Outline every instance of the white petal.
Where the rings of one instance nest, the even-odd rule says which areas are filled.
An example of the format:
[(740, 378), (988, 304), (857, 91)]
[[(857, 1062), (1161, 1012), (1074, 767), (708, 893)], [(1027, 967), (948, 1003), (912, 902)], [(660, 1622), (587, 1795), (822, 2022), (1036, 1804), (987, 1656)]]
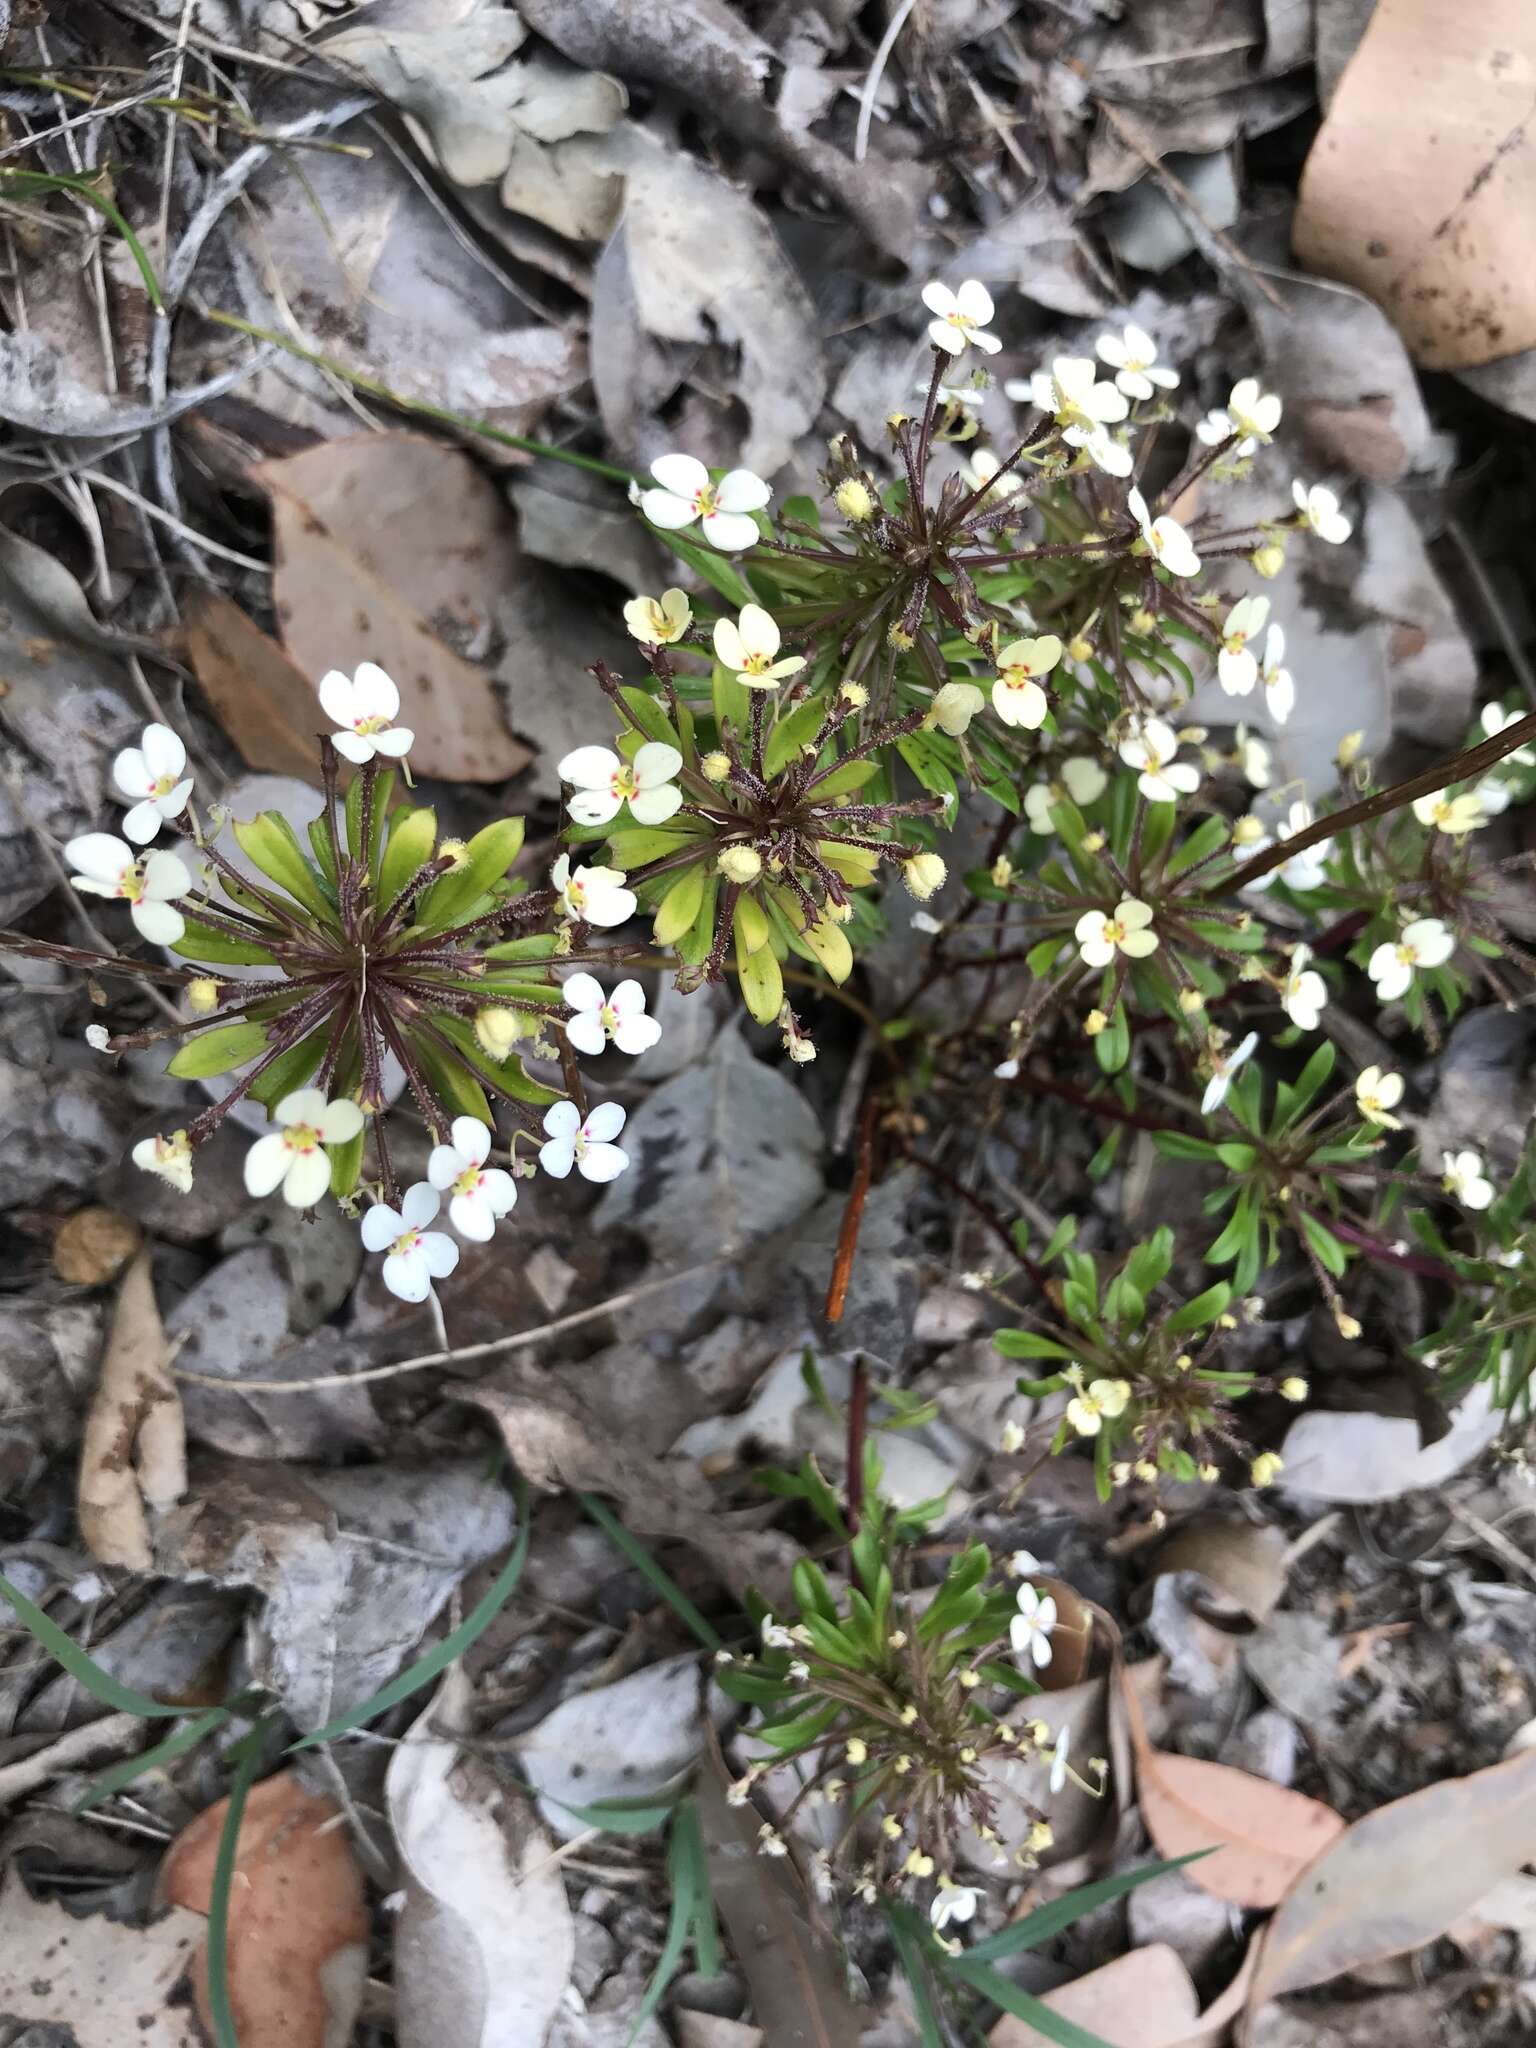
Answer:
[(359, 663), (354, 674), (354, 700), (357, 708), (353, 715), (382, 719), (391, 723), (400, 709), (399, 692), (393, 680), (383, 668), (372, 662)]
[(721, 480), (716, 490), (716, 503), (723, 512), (735, 514), (749, 513), (767, 507), (772, 495), (770, 486), (752, 471), (739, 468), (727, 473)]
[(920, 296), (925, 308), (942, 319), (959, 309), (955, 293), (946, 285), (938, 281), (932, 281), (923, 287)]
[(134, 865), (134, 855), (131, 848), (122, 840), (113, 835), (93, 831), (72, 839), (64, 847), (64, 858), (72, 869), (91, 880), (116, 887), (125, 871)]
[(569, 1176), (574, 1163), (575, 1153), (573, 1139), (568, 1137), (552, 1138), (539, 1149), (539, 1161), (543, 1170), (552, 1176), (563, 1179)]
[(661, 529), (674, 530), (689, 526), (697, 516), (696, 508), (692, 502), (665, 490), (653, 489), (641, 493), (640, 505), (644, 518)]
[(588, 826), (605, 824), (618, 815), (624, 800), (612, 790), (580, 790), (568, 800), (567, 809), (574, 822)]
[[(1131, 353), (1128, 340), (1111, 333), (1098, 336), (1095, 345), (1096, 353), (1102, 361), (1115, 368), (1123, 368)], [(1127, 337), (1131, 330), (1127, 329)]]
[(414, 742), (414, 730), (397, 726), (378, 732), (372, 737), (376, 752), (390, 759), (401, 759), (408, 753)]
[(641, 1054), (660, 1040), (662, 1028), (658, 1021), (646, 1015), (622, 1017), (614, 1029), (614, 1043), (620, 1052), (633, 1056)]
[(495, 1234), (495, 1220), (488, 1206), (477, 1191), (471, 1194), (454, 1196), (449, 1203), (449, 1219), (453, 1227), (462, 1237), (475, 1242), (489, 1241)]
[(386, 1287), (400, 1299), (414, 1303), (424, 1301), (430, 1289), (430, 1274), (421, 1248), (417, 1247), (405, 1254), (392, 1254), (383, 1261), (382, 1276)]
[(445, 1278), (454, 1271), (459, 1261), (459, 1248), (453, 1239), (444, 1233), (430, 1232), (423, 1236), (420, 1249), (430, 1276), (435, 1279)]
[(361, 1237), (366, 1250), (376, 1253), (385, 1250), (404, 1230), (403, 1220), (395, 1209), (379, 1203), (367, 1210), (361, 1221)]
[(605, 1000), (601, 985), (592, 974), (584, 972), (579, 972), (569, 977), (562, 986), (562, 997), (569, 1008), (581, 1012), (595, 1012), (601, 1009)]
[(961, 314), (978, 325), (984, 325), (990, 322), (994, 314), (994, 305), (990, 294), (981, 280), (969, 279), (962, 282), (955, 295), (956, 305)]
[(669, 744), (654, 741), (642, 744), (635, 754), (633, 764), (639, 785), (642, 790), (653, 788), (672, 780), (683, 766), (683, 757), (679, 750)]
[(755, 544), (761, 538), (756, 522), (748, 514), (717, 511), (702, 520), (702, 532), (711, 543), (725, 552), (738, 552)]
[(192, 876), (183, 862), (176, 854), (163, 850), (148, 854), (144, 864), (144, 892), (149, 901), (168, 902), (188, 893), (192, 886)]
[(185, 809), (193, 787), (192, 778), (186, 778), (179, 782), (164, 796), (158, 799), (158, 806), (163, 817), (169, 818), (177, 816)]
[(142, 756), (152, 779), (157, 780), (180, 777), (186, 765), (186, 748), (178, 734), (164, 724), (152, 723), (145, 728), (141, 740)]
[(327, 1104), (323, 1091), (316, 1087), (306, 1087), (291, 1092), (279, 1101), (275, 1107), (274, 1118), (279, 1125), (286, 1126), (301, 1124), (313, 1127), (318, 1125), (324, 1115)]
[(185, 936), (186, 922), (184, 916), (169, 903), (145, 899), (130, 906), (130, 915), (136, 929), (150, 943), (163, 946), (173, 946)]
[(674, 816), (683, 803), (683, 791), (675, 784), (670, 783), (643, 790), (628, 801), (632, 818), (642, 825), (657, 826)]
[(624, 888), (604, 888), (590, 891), (585, 915), (587, 921), (601, 928), (617, 926), (627, 921), (634, 914), (638, 901), (633, 892)]
[[(444, 1190), (451, 1186), (471, 1164), (456, 1147), (449, 1145), (437, 1145), (430, 1152), (427, 1167), (427, 1177), (430, 1184), (438, 1190)], [(371, 1249), (381, 1248), (374, 1245)]]
[(346, 731), (339, 730), (332, 733), (331, 738), (336, 751), (344, 758), (359, 766), (373, 759), (376, 751), (374, 739)]
[(615, 775), (619, 773), (623, 765), (620, 756), (609, 748), (598, 745), (587, 745), (574, 750), (563, 757), (556, 767), (559, 779), (579, 789), (608, 790)]
[(324, 1196), (330, 1186), (331, 1162), (322, 1148), (294, 1156), (283, 1181), (282, 1194), (286, 1204), (296, 1209), (309, 1209)]
[(606, 1048), (607, 1039), (603, 1025), (595, 1014), (582, 1013), (567, 1020), (565, 1028), (568, 1042), (579, 1051), (593, 1057), (602, 1054)]
[(150, 798), (131, 806), (122, 820), (123, 831), (127, 839), (137, 845), (146, 845), (157, 836), (162, 822), (162, 814), (159, 804)]
[(291, 1155), (282, 1133), (278, 1130), (260, 1138), (247, 1154), (244, 1164), (244, 1181), (247, 1192), (253, 1197), (259, 1199), (271, 1194), (283, 1179), (287, 1171)]
[(119, 753), (114, 760), (112, 772), (114, 782), (121, 792), (136, 799), (142, 799), (148, 796), (156, 778), (151, 774), (143, 753), (138, 749), (128, 749)]
[(327, 1145), (347, 1143), (358, 1135), (363, 1127), (363, 1114), (356, 1102), (343, 1098), (328, 1104), (318, 1124), (322, 1140)]
[(492, 1168), (484, 1173), (479, 1191), (480, 1197), (488, 1206), (493, 1216), (498, 1217), (509, 1213), (516, 1204), (517, 1188), (512, 1176), (504, 1170)]
[(573, 1139), (580, 1128), (580, 1115), (574, 1103), (568, 1100), (563, 1100), (550, 1106), (543, 1120), (543, 1129), (551, 1138), (564, 1139)]
[(624, 1126), (627, 1114), (622, 1105), (615, 1102), (602, 1102), (592, 1108), (583, 1127), (583, 1134), (590, 1143), (610, 1141), (618, 1137)]
[(326, 715), (337, 726), (350, 727), (358, 713), (352, 680), (343, 671), (329, 671), (321, 680), (318, 691), (320, 704)]
[(617, 983), (608, 1000), (610, 1007), (619, 1017), (644, 1013), (646, 1006), (646, 998), (641, 984), (632, 977)]
[(597, 1183), (606, 1183), (615, 1180), (629, 1165), (628, 1155), (615, 1145), (607, 1143), (588, 1144), (580, 1162), (580, 1172), (586, 1180)]
[(688, 454), (674, 453), (656, 459), (651, 465), (651, 473), (666, 491), (684, 500), (691, 500), (709, 485), (708, 471), (702, 462)]
[(424, 1180), (413, 1184), (406, 1192), (401, 1203), (401, 1213), (405, 1224), (412, 1229), (421, 1230), (437, 1216), (440, 1206), (439, 1192)]

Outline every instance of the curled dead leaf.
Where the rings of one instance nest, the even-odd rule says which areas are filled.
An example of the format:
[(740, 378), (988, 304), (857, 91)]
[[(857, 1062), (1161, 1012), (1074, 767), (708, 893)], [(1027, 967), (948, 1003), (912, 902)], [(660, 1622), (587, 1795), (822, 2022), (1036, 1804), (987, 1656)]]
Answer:
[[(341, 1814), (332, 1802), (309, 1792), (286, 1771), (252, 1788), (237, 1839), (228, 1921), (229, 1998), (241, 2048), (327, 2048), (350, 2037), (366, 1978), (368, 1923), (361, 1876)], [(208, 1913), (219, 1841), (228, 1807), (227, 1799), (205, 1810), (176, 1838), (159, 1876), (161, 1895), (173, 1904)], [(200, 2016), (212, 2039), (206, 1948), (191, 1964), (194, 1996)]]
[(1264, 1621), (1276, 1608), (1285, 1590), (1287, 1545), (1283, 1532), (1275, 1526), (1253, 1524), (1225, 1516), (1200, 1516), (1181, 1527), (1157, 1550), (1150, 1566), (1154, 1577), (1181, 1571), (1193, 1572), (1256, 1623)]
[(98, 1562), (142, 1571), (150, 1569), (152, 1556), (146, 1505), (164, 1510), (180, 1499), (186, 1488), (186, 1448), (181, 1402), (171, 1370), (171, 1353), (155, 1299), (148, 1246), (141, 1248), (125, 1273), (114, 1309), (98, 1381), (82, 1439), (76, 1507), (82, 1537)]
[(1030, 1582), (1055, 1601), (1057, 1617), (1050, 1638), (1051, 1662), (1036, 1675), (1044, 1692), (1059, 1692), (1078, 1685), (1088, 1674), (1094, 1651), (1094, 1622), (1091, 1610), (1069, 1583), (1057, 1579), (1032, 1576)]

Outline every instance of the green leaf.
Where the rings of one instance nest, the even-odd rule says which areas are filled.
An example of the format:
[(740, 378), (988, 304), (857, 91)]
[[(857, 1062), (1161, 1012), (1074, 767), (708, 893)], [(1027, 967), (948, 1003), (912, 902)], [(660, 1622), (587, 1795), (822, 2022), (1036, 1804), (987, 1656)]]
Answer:
[(1216, 1144), (1216, 1155), (1221, 1162), (1234, 1172), (1245, 1173), (1253, 1168), (1257, 1160), (1257, 1151), (1252, 1145), (1235, 1141), (1227, 1141)]
[(319, 1068), (331, 1028), (330, 1024), (322, 1023), (275, 1059), (251, 1086), (251, 1095), (269, 1111), (288, 1094), (305, 1085)]
[(366, 859), (371, 874), (377, 878), (379, 854), (391, 796), (398, 773), (392, 768), (379, 769), (373, 778), (373, 804), (369, 847), (365, 850), (361, 844), (362, 797), (368, 782), (369, 770), (365, 768), (355, 774), (347, 791), (344, 806), (348, 849), (354, 859)]
[(578, 1492), (577, 1497), (584, 1510), (657, 1591), (706, 1649), (716, 1651), (723, 1647), (722, 1638), (695, 1605), (658, 1562), (648, 1548), (629, 1532), (604, 1502), (592, 1494)]
[(653, 937), (658, 945), (670, 945), (681, 939), (693, 926), (702, 904), (706, 877), (706, 866), (702, 859), (688, 867), (674, 880), (656, 908), (653, 925)]
[(331, 1164), (330, 1191), (336, 1198), (346, 1200), (355, 1192), (360, 1179), (367, 1134), (367, 1121), (353, 1137), (343, 1143), (329, 1145), (325, 1148)]
[(648, 741), (664, 743), (682, 753), (679, 736), (661, 703), (647, 691), (633, 686), (624, 686), (618, 694)]
[(243, 1022), (211, 1027), (185, 1042), (169, 1062), (166, 1071), (180, 1078), (201, 1079), (221, 1074), (258, 1056), (267, 1047), (268, 1037), (264, 1025)]
[(388, 908), (431, 856), (436, 842), (437, 824), (435, 811), (430, 808), (410, 809), (400, 807), (389, 821), (388, 834), (380, 868), (378, 899), (381, 908)]
[(1160, 1131), (1154, 1134), (1154, 1142), (1156, 1149), (1167, 1157), (1200, 1160), (1214, 1159), (1216, 1155), (1215, 1146), (1209, 1141), (1173, 1131)]
[(781, 967), (770, 946), (765, 945), (755, 953), (744, 955), (738, 946), (736, 950), (736, 968), (742, 999), (754, 1020), (761, 1024), (771, 1025), (776, 1022), (784, 1000), (784, 987)]
[(1276, 1128), (1288, 1127), (1303, 1115), (1312, 1101), (1325, 1085), (1333, 1073), (1337, 1057), (1336, 1047), (1331, 1039), (1324, 1039), (1308, 1060), (1295, 1085), (1295, 1095), (1289, 1114)]
[(184, 936), (169, 950), (199, 963), (277, 966), (274, 957), (268, 949), (254, 941), (238, 939), (187, 916)]
[(813, 801), (822, 802), (861, 789), (879, 770), (879, 762), (868, 757), (842, 762), (816, 782), (811, 793)]
[(652, 528), (657, 538), (683, 562), (737, 607), (756, 601), (752, 587), (741, 572), (731, 560), (685, 534), (672, 530)]
[(232, 2012), (228, 1980), (229, 1912), (237, 1850), (246, 1801), (258, 1772), (265, 1743), (266, 1723), (261, 1723), (246, 1736), (229, 1753), (235, 1766), (211, 1880), (206, 1953), (208, 2003), (217, 2048), (240, 2048)]
[(854, 959), (851, 945), (843, 927), (830, 917), (824, 917), (794, 934), (800, 946), (810, 953), (832, 980), (839, 984), (847, 980), (853, 969)]
[(951, 1972), (1006, 2011), (1025, 2020), (1041, 2035), (1061, 2048), (1109, 2048), (1101, 2038), (1055, 2012), (1039, 1999), (1023, 1991), (990, 1965), (973, 1961), (968, 1955), (951, 1961)]
[(145, 1718), (184, 1718), (185, 1706), (165, 1704), (119, 1681), (94, 1661), (41, 1609), (0, 1573), (0, 1595), (11, 1606), (19, 1620), (47, 1652), (91, 1696), (118, 1711), (140, 1715)]
[(1076, 1888), (1019, 1919), (995, 1935), (976, 1943), (967, 1952), (968, 1961), (988, 1964), (1035, 1947), (1051, 1939), (1083, 1917), (1144, 1884), (1182, 1868), (1214, 1852), (1201, 1849), (1172, 1860), (1162, 1861)]
[(1093, 1040), (1096, 1059), (1101, 1070), (1110, 1075), (1120, 1072), (1128, 1059), (1130, 1047), (1130, 1031), (1124, 1001), (1116, 1004), (1114, 1013), (1107, 1027)]
[(1077, 1355), (1069, 1347), (1055, 1340), (1036, 1333), (1019, 1329), (1003, 1328), (994, 1333), (993, 1341), (996, 1347), (1005, 1357), (1025, 1359), (1038, 1358), (1062, 1359), (1070, 1362)]
[(718, 872), (711, 868), (706, 870), (704, 891), (697, 916), (692, 927), (677, 943), (678, 956), (684, 964), (697, 966), (706, 959), (712, 947), (720, 878)]
[(279, 812), (269, 809), (250, 821), (232, 821), (231, 829), (238, 845), (259, 872), (283, 889), (294, 900), (329, 925), (334, 922), (333, 908), (315, 868), (306, 856), (291, 825)]
[(219, 1705), (189, 1718), (183, 1726), (147, 1750), (107, 1769), (94, 1777), (69, 1810), (76, 1815), (86, 1812), (115, 1796), (117, 1792), (147, 1773), (161, 1768), (192, 1749), (230, 1719), (230, 1708)]
[(1212, 1322), (1225, 1311), (1233, 1295), (1231, 1284), (1221, 1280), (1176, 1310), (1163, 1327), (1171, 1334), (1181, 1334), (1199, 1329)]
[(750, 725), (750, 693), (733, 672), (716, 663), (712, 675), (712, 698), (716, 721), (722, 732), (728, 725), (739, 735), (746, 734)]
[(1205, 820), (1170, 854), (1163, 871), (1164, 879), (1170, 881), (1221, 850), (1229, 841), (1231, 828), (1225, 816), (1213, 816)]
[[(822, 699), (814, 696), (777, 721), (768, 738), (765, 750), (765, 768), (769, 777), (775, 776), (788, 764), (799, 757), (804, 747), (814, 741), (825, 719), (826, 707)], [(826, 796), (826, 784), (817, 787), (817, 798)]]
[(934, 1997), (928, 1960), (918, 1940), (887, 1900), (886, 1915), (901, 1968), (910, 1992), (914, 2017), (917, 2021), (921, 2048), (946, 2048), (947, 2038)]
[(91, 206), (116, 228), (141, 276), (146, 293), (158, 314), (165, 316), (166, 308), (157, 277), (144, 248), (129, 222), (119, 209), (98, 187), (97, 181), (109, 177), (104, 166), (92, 179), (16, 168), (0, 171), (0, 191), (18, 197), (64, 191)]
[[(456, 1045), (452, 1056), (421, 1032), (414, 1032), (410, 1039), (413, 1055), (423, 1068), (427, 1079), (452, 1116), (467, 1115), (494, 1127), (494, 1117), (484, 1092), (465, 1065), (462, 1046)], [(437, 1019), (437, 1027), (442, 1028), (445, 1020)]]
[(1250, 1239), (1257, 1240), (1258, 1222), (1252, 1212), (1248, 1190), (1244, 1189), (1231, 1217), (1218, 1238), (1203, 1255), (1207, 1264), (1223, 1264), (1234, 1260)]
[(611, 863), (627, 874), (652, 862), (700, 844), (701, 835), (667, 827), (632, 825), (618, 828), (606, 834), (608, 855)]
[(1345, 1247), (1321, 1221), (1305, 1209), (1297, 1210), (1298, 1222), (1306, 1240), (1327, 1272), (1335, 1278), (1343, 1277), (1347, 1269), (1348, 1255)]

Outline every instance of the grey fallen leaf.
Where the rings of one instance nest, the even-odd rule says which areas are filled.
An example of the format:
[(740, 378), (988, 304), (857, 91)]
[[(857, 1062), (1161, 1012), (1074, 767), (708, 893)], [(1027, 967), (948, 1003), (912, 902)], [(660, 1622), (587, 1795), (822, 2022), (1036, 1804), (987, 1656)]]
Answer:
[(1395, 1498), (1414, 1489), (1438, 1486), (1477, 1457), (1500, 1433), (1503, 1417), (1492, 1405), (1489, 1384), (1481, 1382), (1450, 1412), (1450, 1431), (1434, 1444), (1423, 1445), (1417, 1423), (1413, 1419), (1363, 1413), (1306, 1412), (1291, 1424), (1281, 1448), (1284, 1465), (1282, 1484), (1287, 1493), (1313, 1500), (1360, 1503)]
[(376, 1465), (338, 1470), (207, 1459), (194, 1463), (188, 1501), (160, 1521), (157, 1568), (183, 1580), (255, 1589), (265, 1596), (255, 1641), (255, 1665), (300, 1729), (311, 1730), (364, 1701), (408, 1662), (423, 1634), (470, 1570), (494, 1557), (512, 1538), (515, 1517), (509, 1494), (486, 1478), (483, 1459), (425, 1465)]
[(1070, 317), (1097, 318), (1108, 312), (1116, 297), (1112, 282), (1101, 275), (1089, 243), (1076, 224), (1070, 208), (1045, 190), (991, 224), (965, 250), (959, 268), (964, 275), (979, 276), (984, 282), (1014, 286), (1031, 302)]
[(630, 1170), (609, 1188), (595, 1216), (599, 1231), (626, 1224), (644, 1236), (655, 1259), (685, 1265), (696, 1259), (701, 1245), (733, 1256), (795, 1222), (821, 1195), (821, 1129), (803, 1094), (779, 1071), (753, 1058), (737, 1028), (721, 1033), (704, 1064), (664, 1084), (639, 1107), (626, 1126), (623, 1143), (631, 1159)]
[[(1149, 177), (1138, 182), (1107, 209), (1102, 224), (1106, 240), (1120, 261), (1133, 268), (1155, 273), (1164, 272), (1195, 250), (1200, 241), (1199, 223), (1191, 219), (1190, 211)], [(1223, 149), (1210, 154), (1171, 157), (1166, 167), (1187, 189), (1210, 227), (1224, 230), (1235, 225), (1241, 208), (1231, 153)]]
[(121, 2048), (130, 2040), (138, 2048), (199, 2048), (205, 2038), (190, 2004), (172, 1996), (207, 1937), (207, 1917), (182, 1907), (169, 1908), (146, 1927), (135, 1927), (101, 1913), (78, 1918), (57, 1899), (32, 1899), (14, 1862), (0, 1881), (0, 2012), (22, 2029), (14, 2040), (41, 2048), (66, 2040), (72, 2048)]
[(1481, 1152), (1499, 1182), (1516, 1170), (1536, 1105), (1536, 1022), (1528, 1012), (1489, 1007), (1464, 1014), (1456, 1023), (1434, 1067), (1434, 1091), (1427, 1113), (1414, 1121), (1421, 1157), (1430, 1171), (1438, 1170), (1443, 1153), (1470, 1147)]
[[(515, 1745), (525, 1778), (539, 1796), (540, 1813), (561, 1839), (572, 1839), (590, 1826), (567, 1808), (614, 1800), (631, 1800), (675, 1790), (682, 1777), (697, 1763), (705, 1742), (703, 1696), (698, 1656), (686, 1653), (645, 1667), (611, 1684), (572, 1694), (533, 1728), (517, 1736)], [(711, 1695), (711, 1715), (722, 1726), (734, 1710), (722, 1695)]]
[[(205, 1679), (240, 1627), (241, 1601), (223, 1591), (189, 1584), (161, 1584), (124, 1620), (89, 1644), (92, 1658), (111, 1675), (142, 1692), (161, 1697), (186, 1696)], [(102, 1705), (66, 1672), (57, 1672), (16, 1719), (16, 1729), (25, 1732), (75, 1728), (102, 1717)]]
[(1241, 1642), (1241, 1656), (1246, 1669), (1275, 1705), (1306, 1729), (1328, 1723), (1338, 1702), (1340, 1647), (1321, 1615), (1285, 1611), (1272, 1614), (1254, 1633)]
[(596, 571), (622, 585), (627, 595), (657, 589), (674, 580), (678, 567), (610, 483), (542, 457), (528, 468), (513, 473), (508, 489), (519, 517), (519, 538), (526, 553), (560, 568)]
[(407, 1879), (395, 1944), (393, 2020), (402, 2048), (541, 2048), (566, 1996), (575, 1954), (573, 1923), (560, 1868), (524, 1800), (478, 1759), (458, 1755), (452, 1735), (466, 1717), (472, 1688), (456, 1664), (390, 1761), (385, 1798)]
[(1484, 401), (1525, 420), (1536, 421), (1536, 349), (1529, 349), (1485, 364), (1463, 368), (1455, 373), (1462, 382)]
[(78, 383), (61, 355), (35, 334), (0, 334), (0, 418), (37, 434), (64, 438), (103, 439), (140, 434), (198, 409), (250, 377), (268, 351), (247, 352), (239, 362), (201, 383), (172, 393), (159, 405), (146, 405), (113, 397)]
[(1172, 1571), (1161, 1574), (1154, 1583), (1147, 1628), (1168, 1661), (1168, 1681), (1172, 1687), (1201, 1699), (1217, 1699), (1224, 1693), (1236, 1665), (1237, 1639), (1205, 1621), (1194, 1609), (1204, 1590), (1204, 1581), (1194, 1572)]

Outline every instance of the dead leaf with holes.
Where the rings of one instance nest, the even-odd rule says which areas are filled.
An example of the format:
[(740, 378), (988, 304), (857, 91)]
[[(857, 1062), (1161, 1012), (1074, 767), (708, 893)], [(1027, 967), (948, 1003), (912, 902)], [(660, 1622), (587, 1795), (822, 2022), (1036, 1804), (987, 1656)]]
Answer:
[(13, 1863), (0, 1883), (0, 2015), (22, 2023), (22, 2039), (50, 2041), (61, 2035), (78, 2048), (199, 2048), (204, 2039), (189, 2008), (172, 1997), (205, 1935), (204, 1921), (198, 1914), (175, 1907), (139, 1929), (101, 1915), (78, 1919), (56, 1899), (32, 1899)]
[(1244, 1907), (1274, 1907), (1313, 1860), (1345, 1831), (1345, 1821), (1324, 1804), (1237, 1769), (1155, 1749), (1148, 1738), (1137, 1690), (1123, 1667), (1118, 1675), (1134, 1754), (1139, 1801), (1146, 1827), (1161, 1855), (1171, 1858), (1209, 1850), (1186, 1869), (1188, 1880), (1212, 1894)]
[[(327, 2048), (350, 2039), (366, 1980), (368, 1925), (362, 1879), (343, 1818), (333, 1802), (308, 1792), (290, 1772), (266, 1780), (252, 1789), (239, 1827), (229, 1904), (227, 1953), (229, 2002), (240, 2048)], [(224, 1799), (200, 1814), (173, 1842), (161, 1872), (160, 1890), (173, 1904), (206, 1915), (210, 1909), (215, 1862), (229, 1803)], [(214, 2038), (205, 1950), (192, 1961), (194, 2000), (210, 2039)]]
[(1536, 211), (1536, 14), (1528, 0), (1463, 0), (1452, 16), (1441, 0), (1379, 0), (1369, 26), (1347, 68), (1305, 165), (1293, 229), (1293, 249), (1304, 268), (1359, 286), (1393, 318), (1421, 366), (1445, 369), (1484, 364), (1536, 344), (1536, 273), (1529, 262), (1530, 223)]

